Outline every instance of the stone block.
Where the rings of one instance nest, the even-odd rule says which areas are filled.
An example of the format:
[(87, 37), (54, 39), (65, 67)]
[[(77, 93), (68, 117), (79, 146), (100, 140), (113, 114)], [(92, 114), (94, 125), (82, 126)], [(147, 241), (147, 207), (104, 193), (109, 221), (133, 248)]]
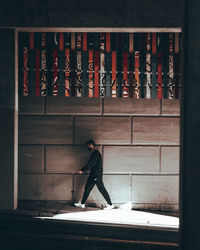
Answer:
[(180, 158), (179, 156), (180, 152), (180, 148), (178, 147), (161, 147), (161, 172), (179, 173)]
[(49, 114), (60, 114), (67, 115), (82, 114), (80, 115), (89, 114), (100, 114), (101, 112), (101, 103), (100, 98), (94, 98), (80, 97), (82, 98), (75, 97), (55, 96), (50, 96), (46, 97), (46, 113)]
[(19, 114), (32, 114), (30, 115), (37, 114), (44, 114), (45, 106), (44, 108), (45, 97), (41, 96), (19, 96)]
[(174, 202), (178, 203), (179, 201), (179, 176), (174, 176), (170, 175), (166, 176), (158, 175), (159, 176), (153, 175), (148, 175), (146, 176), (142, 175), (132, 176), (132, 202), (135, 203), (169, 203)]
[(155, 211), (159, 211), (160, 209), (160, 204), (158, 203), (133, 203), (132, 207), (133, 209), (144, 210)]
[(59, 117), (39, 116), (23, 116), (19, 117), (19, 143), (22, 144), (63, 144), (72, 143), (73, 138), (72, 133), (72, 118), (70, 117)]
[(72, 175), (65, 174), (59, 175), (61, 174), (19, 174), (19, 199), (22, 200), (72, 200)]
[(52, 146), (48, 145), (46, 148), (46, 168), (47, 172), (55, 172), (70, 173), (74, 173), (81, 169), (88, 161), (90, 156), (90, 152), (87, 150), (86, 146)]
[[(125, 203), (129, 201), (130, 201), (130, 191), (129, 184), (130, 180), (129, 175), (104, 175), (103, 178), (104, 184), (110, 196), (112, 202), (115, 203)], [(81, 200), (84, 191), (84, 187), (87, 179), (87, 176), (79, 175), (75, 175), (74, 188), (74, 194), (75, 200)], [(88, 198), (87, 202), (90, 203), (97, 203), (106, 204), (106, 202), (103, 197), (98, 190), (96, 186), (95, 186), (93, 190), (91, 192)]]
[(169, 117), (171, 118), (165, 117), (135, 117), (133, 120), (133, 143), (136, 144), (165, 144), (163, 145), (174, 144), (179, 145), (180, 141), (180, 119), (178, 118)]
[(160, 204), (160, 209), (161, 211), (172, 212), (179, 212), (179, 203), (162, 203), (164, 204)]
[(94, 141), (98, 144), (130, 144), (131, 140), (130, 131), (130, 118), (128, 117), (76, 117), (75, 122), (75, 143), (79, 144), (83, 144), (84, 143), (90, 138), (94, 139)]
[(19, 148), (19, 155), (18, 153), (19, 158), (18, 165), (19, 172), (43, 172), (44, 170), (44, 146), (42, 145), (19, 145), (18, 150)]
[(131, 173), (152, 172), (159, 172), (159, 147), (151, 147), (129, 146), (105, 146), (104, 149), (104, 173), (107, 172), (122, 173), (127, 172)]
[(125, 115), (129, 114), (132, 115), (159, 115), (160, 113), (160, 100), (156, 99), (141, 99), (121, 98), (105, 98), (104, 101), (104, 114)]
[(161, 114), (164, 115), (174, 115), (179, 116), (180, 114), (180, 99), (162, 99), (162, 106), (161, 111), (162, 109)]

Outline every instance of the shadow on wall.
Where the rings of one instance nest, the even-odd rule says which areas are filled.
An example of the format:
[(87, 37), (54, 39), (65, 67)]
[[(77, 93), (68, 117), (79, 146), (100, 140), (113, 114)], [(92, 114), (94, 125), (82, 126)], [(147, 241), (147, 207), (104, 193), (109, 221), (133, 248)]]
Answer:
[[(73, 133), (72, 137), (74, 138), (74, 143), (70, 144), (64, 144), (56, 145), (51, 144), (46, 145), (46, 169), (47, 173), (52, 173), (64, 175), (70, 175), (71, 181), (63, 184), (66, 188), (66, 194), (68, 194), (61, 199), (64, 200), (69, 200), (68, 197), (71, 196), (71, 202), (73, 203), (76, 201), (81, 199), (84, 189), (85, 184), (87, 179), (87, 174), (80, 175), (78, 172), (88, 161), (90, 157), (91, 153), (87, 148), (86, 142), (91, 138), (95, 140), (95, 135), (87, 128), (83, 124), (79, 123), (78, 126), (75, 122), (71, 125), (73, 126), (72, 133)], [(59, 183), (58, 186), (58, 190), (54, 192), (55, 196), (51, 198), (56, 201), (60, 195), (57, 196), (56, 193), (59, 193)], [(100, 148), (97, 144), (97, 149), (101, 150)], [(77, 135), (77, 130), (78, 132), (78, 138)], [(55, 189), (57, 188), (55, 185)], [(64, 179), (61, 180), (64, 181)]]
[[(39, 116), (33, 115), (35, 116), (21, 116), (19, 125), (19, 134), (22, 138), (19, 138), (19, 200), (44, 200), (65, 201), (69, 203), (81, 199), (87, 175), (82, 175), (76, 174), (88, 161), (91, 153), (87, 148), (86, 141), (91, 138), (95, 140), (93, 133), (83, 126), (75, 126), (73, 122), (71, 123), (67, 122), (65, 128), (63, 120), (66, 117), (50, 117), (45, 115)], [(62, 139), (68, 137), (69, 131), (71, 131), (72, 144)], [(78, 135), (80, 140), (73, 142), (76, 135), (77, 130), (83, 132)], [(41, 129), (45, 132), (41, 137)], [(60, 128), (63, 132), (58, 133)], [(67, 117), (68, 121), (71, 117)], [(97, 149), (101, 149), (98, 145)], [(30, 132), (33, 135), (30, 137)]]

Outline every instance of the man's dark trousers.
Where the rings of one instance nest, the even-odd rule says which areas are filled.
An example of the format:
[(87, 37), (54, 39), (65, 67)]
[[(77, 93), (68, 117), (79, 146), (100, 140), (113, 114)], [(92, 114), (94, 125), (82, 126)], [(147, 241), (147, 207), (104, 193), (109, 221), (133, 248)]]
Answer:
[(103, 196), (105, 200), (106, 200), (109, 205), (112, 205), (109, 194), (108, 193), (104, 185), (102, 180), (102, 176), (95, 177), (89, 176), (87, 180), (87, 183), (86, 183), (84, 192), (83, 197), (81, 203), (84, 204), (85, 204), (86, 201), (90, 193), (94, 186), (95, 185), (96, 185), (98, 189)]

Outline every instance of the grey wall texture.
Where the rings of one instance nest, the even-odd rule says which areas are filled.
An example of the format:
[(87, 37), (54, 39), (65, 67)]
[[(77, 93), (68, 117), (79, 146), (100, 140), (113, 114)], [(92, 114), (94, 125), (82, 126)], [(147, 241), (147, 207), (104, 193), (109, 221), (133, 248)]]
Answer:
[[(77, 171), (89, 160), (89, 153), (86, 148), (85, 142), (90, 138), (94, 139), (103, 157), (104, 169), (104, 180), (113, 202), (118, 205), (131, 201), (134, 208), (174, 211), (178, 211), (179, 195), (179, 133), (180, 127), (179, 123), (180, 117), (179, 100), (172, 100), (115, 98), (103, 99), (98, 98), (54, 97), (19, 97), (19, 200), (50, 200), (65, 201), (69, 203), (81, 199), (87, 175), (78, 175)], [(95, 187), (89, 197), (88, 202), (99, 205), (105, 202)]]

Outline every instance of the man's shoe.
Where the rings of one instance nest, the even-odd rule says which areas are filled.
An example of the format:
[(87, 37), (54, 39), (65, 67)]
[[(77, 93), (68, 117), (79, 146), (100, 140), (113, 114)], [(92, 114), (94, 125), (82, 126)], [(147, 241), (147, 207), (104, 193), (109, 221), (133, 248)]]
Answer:
[(74, 203), (75, 206), (81, 208), (85, 209), (83, 208), (85, 208), (85, 204), (83, 204), (79, 202), (78, 203)]
[(102, 210), (109, 210), (114, 209), (114, 205), (108, 205)]

